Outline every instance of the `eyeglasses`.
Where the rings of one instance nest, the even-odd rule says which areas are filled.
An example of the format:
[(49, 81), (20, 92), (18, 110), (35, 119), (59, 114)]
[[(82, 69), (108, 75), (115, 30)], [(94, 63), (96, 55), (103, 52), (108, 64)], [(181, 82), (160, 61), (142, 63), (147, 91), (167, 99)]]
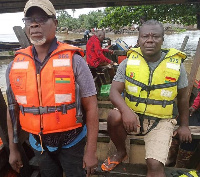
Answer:
[(26, 26), (30, 26), (33, 22), (35, 22), (41, 25), (45, 24), (48, 20), (50, 18), (55, 18), (55, 16), (53, 15), (47, 15), (49, 16), (45, 16), (33, 17), (26, 17), (22, 19), (22, 20)]

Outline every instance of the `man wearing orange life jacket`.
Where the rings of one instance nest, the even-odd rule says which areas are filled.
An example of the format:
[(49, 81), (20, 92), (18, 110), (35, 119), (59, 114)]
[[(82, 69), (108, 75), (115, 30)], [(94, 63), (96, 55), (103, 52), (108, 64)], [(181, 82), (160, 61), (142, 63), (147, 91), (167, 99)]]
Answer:
[[(40, 169), (41, 177), (62, 177), (63, 171), (69, 176), (86, 176), (85, 169), (87, 170), (87, 176), (93, 173), (97, 165), (96, 148), (98, 129), (98, 113), (97, 106), (96, 91), (92, 76), (87, 65), (82, 57), (84, 53), (82, 49), (58, 42), (55, 35), (57, 24), (55, 9), (49, 0), (29, 0), (26, 4), (24, 11), (25, 18), (23, 18), (27, 33), (33, 46), (17, 51), (15, 57), (14, 61), (9, 64), (6, 75), (7, 81), (7, 93), (9, 108), (8, 124), (10, 156), (9, 161), (13, 169), (19, 172), (23, 165), (20, 154), (17, 147), (18, 140), (16, 130), (18, 117), (19, 117), (21, 128), (30, 133), (29, 139), (30, 143), (34, 150), (36, 156), (38, 156), (38, 162)], [(85, 138), (87, 133), (87, 146), (84, 154)], [(19, 112), (14, 111), (19, 107)], [(52, 155), (52, 150), (56, 155)], [(80, 110), (83, 106), (83, 111)]]

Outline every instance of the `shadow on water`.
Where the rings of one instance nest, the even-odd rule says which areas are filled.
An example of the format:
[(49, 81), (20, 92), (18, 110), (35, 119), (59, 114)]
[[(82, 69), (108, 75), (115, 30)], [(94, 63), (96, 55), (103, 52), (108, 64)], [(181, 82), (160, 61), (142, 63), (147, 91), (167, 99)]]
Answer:
[[(190, 37), (185, 48), (185, 52), (188, 56), (188, 57), (184, 63), (186, 68), (187, 72), (190, 73), (191, 66), (196, 50), (199, 38), (200, 38), (200, 30), (195, 30), (193, 31), (188, 31), (180, 33), (169, 34), (165, 34), (165, 39), (162, 47), (165, 48), (173, 48), (180, 49), (183, 41), (186, 35)], [(111, 38), (112, 42), (112, 44), (115, 44), (115, 41), (119, 38), (128, 44), (128, 46), (133, 46), (137, 43), (138, 33), (137, 31), (131, 34), (120, 34), (106, 33), (106, 37), (107, 37)], [(9, 59), (5, 60), (0, 60), (0, 86), (2, 91), (5, 92), (6, 88), (5, 74), (8, 64), (11, 60), (12, 59)], [(79, 33), (72, 33), (66, 34), (68, 33), (64, 33), (60, 34), (57, 34), (57, 36), (58, 40), (62, 41), (63, 40), (72, 40), (79, 39), (83, 38), (83, 34)], [(197, 79), (200, 79), (200, 69), (197, 74)], [(82, 48), (85, 49), (85, 46)]]

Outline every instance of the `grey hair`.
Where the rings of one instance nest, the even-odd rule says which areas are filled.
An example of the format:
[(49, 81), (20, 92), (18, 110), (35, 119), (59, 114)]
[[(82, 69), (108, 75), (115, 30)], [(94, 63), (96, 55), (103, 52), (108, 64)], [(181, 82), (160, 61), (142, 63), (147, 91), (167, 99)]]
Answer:
[(162, 23), (156, 20), (152, 19), (150, 20), (145, 21), (141, 26), (140, 25), (139, 32), (143, 26), (148, 25), (159, 25), (162, 30), (163, 37), (164, 35), (164, 28)]

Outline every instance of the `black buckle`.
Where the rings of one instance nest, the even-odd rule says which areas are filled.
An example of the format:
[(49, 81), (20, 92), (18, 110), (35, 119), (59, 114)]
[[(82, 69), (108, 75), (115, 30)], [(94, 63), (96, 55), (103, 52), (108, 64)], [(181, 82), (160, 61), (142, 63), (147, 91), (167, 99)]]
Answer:
[(162, 107), (165, 108), (167, 104), (167, 101), (165, 99), (162, 103)]
[(83, 116), (84, 115), (76, 115), (76, 123), (83, 123), (83, 118), (82, 120)]
[(25, 115), (24, 110), (24, 108), (21, 104), (19, 107), (21, 111), (22, 114)]
[(60, 106), (61, 108), (62, 114), (67, 114), (67, 105), (64, 104)]
[(48, 113), (47, 108), (48, 107), (44, 107), (40, 106), (39, 109), (39, 114), (43, 114)]

